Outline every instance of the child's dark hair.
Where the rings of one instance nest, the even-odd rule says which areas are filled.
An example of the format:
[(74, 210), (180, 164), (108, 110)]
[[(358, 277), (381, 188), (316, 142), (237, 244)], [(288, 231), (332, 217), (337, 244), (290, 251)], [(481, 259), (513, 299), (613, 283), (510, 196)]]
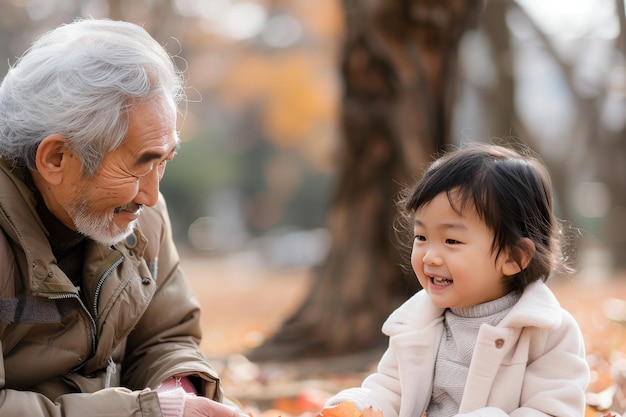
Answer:
[[(554, 270), (567, 267), (562, 261), (560, 225), (552, 210), (552, 191), (549, 173), (541, 161), (527, 149), (519, 152), (502, 146), (473, 143), (460, 149), (449, 152), (431, 164), (421, 179), (398, 203), (412, 231), (413, 216), (416, 211), (430, 202), (440, 193), (445, 192), (453, 209), (461, 215), (466, 208), (475, 209), (479, 217), (494, 234), (492, 249), (496, 254), (496, 259), (506, 248), (522, 270), (518, 274), (505, 278), (505, 284), (509, 291), (521, 291), (529, 284), (539, 279), (546, 281)], [(522, 256), (527, 248), (521, 238), (528, 238), (535, 244), (535, 252), (526, 268), (522, 268)]]

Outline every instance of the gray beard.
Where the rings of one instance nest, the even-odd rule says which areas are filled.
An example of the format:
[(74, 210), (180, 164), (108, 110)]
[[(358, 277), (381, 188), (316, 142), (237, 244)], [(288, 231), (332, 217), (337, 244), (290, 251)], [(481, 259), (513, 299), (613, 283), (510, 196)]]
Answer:
[(130, 222), (124, 230), (116, 226), (113, 221), (114, 212), (107, 216), (100, 217), (92, 215), (88, 202), (84, 201), (80, 201), (72, 203), (71, 209), (68, 213), (74, 224), (78, 232), (97, 242), (108, 246), (112, 246), (124, 239), (133, 231), (136, 221)]

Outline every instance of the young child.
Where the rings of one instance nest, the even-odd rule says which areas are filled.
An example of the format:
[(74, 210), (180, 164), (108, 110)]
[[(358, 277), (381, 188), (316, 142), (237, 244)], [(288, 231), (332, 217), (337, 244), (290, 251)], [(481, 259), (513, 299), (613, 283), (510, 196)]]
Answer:
[(546, 168), (528, 150), (523, 153), (495, 145), (473, 144), (445, 155), (430, 165), (421, 180), (400, 202), (410, 221), (414, 237), (410, 262), (423, 289), (392, 313), (381, 328), (389, 338), (389, 346), (378, 364), (377, 371), (366, 378), (361, 387), (347, 389), (332, 397), (325, 405), (325, 410), (345, 402), (352, 402), (362, 411), (369, 407), (383, 412), (384, 417), (420, 417), (426, 412), (428, 417), (583, 416), (589, 373), (581, 331), (572, 316), (562, 308), (545, 282), (555, 270), (563, 268), (559, 243), (560, 229), (552, 210), (551, 182)]

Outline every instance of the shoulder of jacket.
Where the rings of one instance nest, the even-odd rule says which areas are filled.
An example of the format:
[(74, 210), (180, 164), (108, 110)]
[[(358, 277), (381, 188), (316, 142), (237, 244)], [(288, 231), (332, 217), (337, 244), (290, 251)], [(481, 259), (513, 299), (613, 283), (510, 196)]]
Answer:
[(561, 324), (566, 311), (560, 305), (555, 295), (544, 282), (539, 280), (530, 284), (524, 291), (520, 299), (512, 309), (510, 313), (502, 320), (501, 325), (507, 327), (536, 327), (541, 329), (552, 330), (558, 328)]

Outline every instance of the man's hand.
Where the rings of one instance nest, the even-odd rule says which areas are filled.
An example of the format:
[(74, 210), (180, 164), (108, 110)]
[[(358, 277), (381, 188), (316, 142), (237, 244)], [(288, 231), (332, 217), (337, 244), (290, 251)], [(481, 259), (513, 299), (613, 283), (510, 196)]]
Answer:
[(188, 395), (185, 398), (184, 412), (183, 417), (250, 417), (237, 408), (220, 403), (209, 399), (205, 397)]

